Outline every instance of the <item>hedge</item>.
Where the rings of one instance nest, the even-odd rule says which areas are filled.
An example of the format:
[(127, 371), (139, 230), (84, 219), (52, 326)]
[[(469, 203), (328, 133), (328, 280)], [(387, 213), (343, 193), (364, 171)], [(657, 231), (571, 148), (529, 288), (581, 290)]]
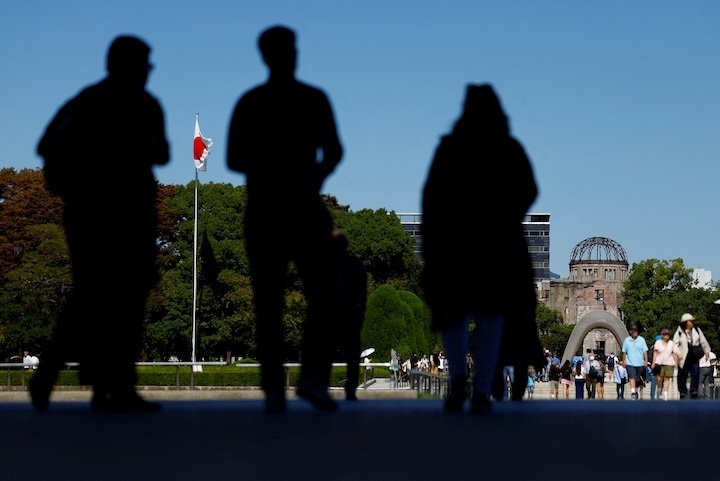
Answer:
[[(232, 364), (225, 366), (203, 366), (203, 370), (194, 373), (194, 386), (241, 387), (255, 387), (260, 386), (260, 367), (239, 367)], [(178, 368), (171, 366), (137, 366), (138, 378), (137, 386), (148, 386), (175, 387), (178, 382)], [(24, 374), (21, 369), (6, 369), (0, 369), (0, 390), (7, 389), (9, 376), (10, 387), (18, 387), (23, 385), (23, 375), (26, 387), (35, 372), (26, 370)], [(72, 368), (60, 371), (56, 386), (80, 386), (77, 368)], [(346, 379), (346, 369), (342, 367), (333, 367), (331, 372), (330, 385), (334, 387), (343, 386)], [(179, 366), (179, 386), (191, 386), (191, 366)], [(300, 367), (290, 367), (289, 372), (289, 381), (291, 386), (296, 386), (300, 375)], [(374, 368), (375, 377), (389, 377), (389, 370), (382, 368)], [(360, 382), (364, 379), (362, 370), (360, 376)]]

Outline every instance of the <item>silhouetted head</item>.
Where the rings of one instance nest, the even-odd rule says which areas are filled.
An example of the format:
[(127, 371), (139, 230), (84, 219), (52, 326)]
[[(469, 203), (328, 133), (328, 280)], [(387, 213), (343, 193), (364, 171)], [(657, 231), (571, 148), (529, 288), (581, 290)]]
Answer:
[(508, 120), (504, 112), (499, 99), (490, 84), (485, 84), (477, 85), (469, 84), (466, 89), (466, 94), (462, 114), (455, 126), (455, 131), (475, 131), (479, 130), (488, 131), (505, 134), (509, 133)]
[(258, 40), (258, 46), (264, 61), (270, 70), (271, 77), (284, 78), (293, 78), (297, 60), (296, 39), (296, 35), (294, 31), (284, 26), (273, 26), (262, 32)]
[(152, 67), (149, 61), (149, 57), (151, 49), (148, 44), (136, 37), (132, 36), (118, 36), (113, 41), (108, 49), (107, 58), (107, 69), (109, 77), (113, 82), (126, 87), (142, 89), (146, 85), (149, 73)]

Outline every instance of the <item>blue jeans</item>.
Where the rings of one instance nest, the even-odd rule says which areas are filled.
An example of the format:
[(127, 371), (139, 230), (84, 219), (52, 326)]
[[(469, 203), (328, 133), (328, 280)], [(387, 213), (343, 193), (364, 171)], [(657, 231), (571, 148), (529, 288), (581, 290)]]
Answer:
[(677, 378), (678, 388), (681, 397), (687, 397), (688, 388), (687, 387), (687, 382), (688, 374), (690, 377), (690, 397), (697, 396), (699, 384), (699, 361), (692, 362), (686, 359), (684, 366), (678, 370), (678, 374)]
[(655, 374), (648, 374), (649, 379), (650, 383), (650, 399), (654, 399), (656, 398), (656, 394), (657, 380)]
[[(507, 381), (509, 377), (510, 381), (510, 385), (511, 385), (515, 382), (514, 375), (514, 367), (515, 366), (509, 365), (503, 367), (503, 379)], [(508, 388), (506, 387), (503, 392), (503, 399), (507, 399), (508, 397)]]
[(442, 329), (443, 341), (449, 366), (449, 370), (451, 377), (462, 375), (464, 368), (456, 368), (465, 364), (465, 357), (469, 347), (469, 337), (468, 325), (471, 319), (475, 318), (476, 330), (473, 338), (474, 344), (474, 375), (472, 380), (473, 391), (487, 394), (491, 393), (496, 372), (505, 321), (505, 315), (501, 314), (493, 315), (480, 315), (474, 316), (470, 313), (459, 315), (455, 322)]
[(703, 367), (699, 368), (699, 397), (704, 399), (711, 398), (710, 388), (710, 384), (712, 384), (712, 376), (713, 370), (712, 365), (708, 367)]

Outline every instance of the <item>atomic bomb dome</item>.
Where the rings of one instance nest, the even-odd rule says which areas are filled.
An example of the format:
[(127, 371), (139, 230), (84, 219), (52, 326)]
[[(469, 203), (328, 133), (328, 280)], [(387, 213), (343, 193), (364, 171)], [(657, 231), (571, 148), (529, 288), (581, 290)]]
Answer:
[(573, 250), (571, 257), (571, 263), (594, 260), (597, 261), (621, 261), (627, 263), (627, 256), (623, 247), (618, 243), (611, 239), (604, 237), (591, 237), (577, 244)]
[(577, 244), (573, 250), (569, 264), (570, 270), (570, 279), (577, 280), (602, 279), (623, 282), (627, 277), (628, 265), (627, 254), (622, 246), (613, 240), (605, 237), (591, 237)]
[(548, 307), (562, 313), (564, 324), (576, 325), (580, 332), (581, 337), (573, 341), (582, 345), (568, 347), (573, 355), (577, 350), (583, 353), (589, 348), (597, 355), (605, 355), (611, 352), (619, 353), (622, 339), (615, 337), (624, 327), (622, 323), (623, 315), (621, 308), (622, 302), (623, 283), (628, 279), (629, 262), (626, 251), (618, 242), (605, 237), (590, 237), (577, 244), (572, 251), (569, 266), (569, 277), (562, 279), (552, 279), (547, 283), (543, 283), (540, 298)]

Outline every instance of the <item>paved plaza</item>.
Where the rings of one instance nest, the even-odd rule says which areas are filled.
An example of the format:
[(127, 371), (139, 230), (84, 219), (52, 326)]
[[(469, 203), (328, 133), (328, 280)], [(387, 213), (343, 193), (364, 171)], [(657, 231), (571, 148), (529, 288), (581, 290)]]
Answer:
[(376, 398), (362, 392), (359, 402), (340, 401), (340, 410), (333, 413), (316, 412), (305, 402), (290, 395), (287, 414), (265, 415), (261, 396), (231, 399), (163, 400), (160, 414), (115, 414), (91, 412), (86, 401), (68, 399), (53, 402), (45, 413), (34, 412), (28, 398), (0, 401), (0, 425), (5, 438), (2, 479), (42, 481), (185, 480), (414, 480), (553, 480), (655, 477), (661, 465), (664, 479), (696, 478), (717, 479), (718, 473), (712, 454), (720, 427), (720, 401), (618, 401), (533, 399), (519, 402), (495, 402), (491, 415), (446, 414), (439, 399)]

